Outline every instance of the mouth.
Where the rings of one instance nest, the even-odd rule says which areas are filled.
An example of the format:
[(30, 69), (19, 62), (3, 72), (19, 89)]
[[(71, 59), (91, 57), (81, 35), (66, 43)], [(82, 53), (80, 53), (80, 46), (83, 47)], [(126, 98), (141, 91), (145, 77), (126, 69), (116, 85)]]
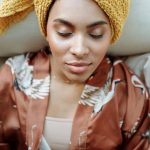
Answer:
[(84, 62), (67, 62), (69, 63), (65, 63), (70, 72), (77, 74), (80, 74), (86, 72), (89, 68), (92, 63)]

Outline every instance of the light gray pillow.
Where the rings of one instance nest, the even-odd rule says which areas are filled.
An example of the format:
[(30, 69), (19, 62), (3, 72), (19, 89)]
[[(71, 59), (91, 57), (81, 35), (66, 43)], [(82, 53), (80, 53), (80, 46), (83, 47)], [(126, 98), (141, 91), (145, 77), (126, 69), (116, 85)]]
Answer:
[(121, 39), (114, 45), (111, 48), (109, 52), (110, 54), (115, 55), (128, 55), (137, 54), (141, 53), (150, 52), (150, 0), (131, 0), (131, 8), (127, 22), (123, 31)]
[[(117, 43), (110, 48), (109, 54), (114, 55), (126, 55), (137, 54), (141, 53), (150, 52), (150, 0), (131, 0), (131, 8), (130, 13), (121, 38)], [(31, 12), (29, 16), (18, 24), (14, 25), (4, 34), (0, 36), (0, 56), (9, 56), (18, 54), (29, 51), (35, 51), (40, 49), (47, 44), (46, 40), (43, 38), (39, 30), (38, 23), (36, 16), (34, 12)], [(2, 1), (3, 0), (0, 0), (0, 5)]]

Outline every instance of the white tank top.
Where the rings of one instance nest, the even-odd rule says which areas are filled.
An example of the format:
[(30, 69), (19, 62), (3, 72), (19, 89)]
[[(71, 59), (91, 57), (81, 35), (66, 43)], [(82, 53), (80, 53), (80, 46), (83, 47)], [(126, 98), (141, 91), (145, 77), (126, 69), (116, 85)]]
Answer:
[(47, 142), (51, 148), (53, 150), (68, 150), (69, 148), (70, 140), (72, 125), (72, 119), (56, 118), (50, 117), (46, 117), (44, 128), (44, 133), (43, 133), (45, 138)]

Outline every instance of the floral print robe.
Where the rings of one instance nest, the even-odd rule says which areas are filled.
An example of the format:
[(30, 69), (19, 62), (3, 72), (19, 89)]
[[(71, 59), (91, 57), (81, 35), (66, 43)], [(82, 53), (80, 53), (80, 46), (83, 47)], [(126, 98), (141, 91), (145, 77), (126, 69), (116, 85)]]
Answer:
[[(89, 78), (86, 83), (80, 99), (78, 105), (73, 121), (70, 143), (70, 150), (148, 150), (149, 146), (149, 141), (146, 135), (149, 131), (150, 123), (150, 98), (146, 88), (137, 76), (120, 60), (112, 60), (107, 57), (105, 57), (96, 70)], [(0, 150), (50, 150), (50, 146), (48, 146), (42, 134), (48, 105), (50, 90), (50, 59), (49, 54), (45, 51), (40, 51), (36, 53), (30, 53), (9, 58), (0, 70)]]

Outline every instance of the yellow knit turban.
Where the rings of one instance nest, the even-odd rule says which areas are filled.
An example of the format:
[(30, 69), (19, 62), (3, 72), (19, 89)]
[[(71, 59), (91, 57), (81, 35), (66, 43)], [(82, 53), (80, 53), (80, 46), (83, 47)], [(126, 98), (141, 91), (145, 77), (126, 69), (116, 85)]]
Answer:
[(33, 1), (31, 0), (2, 0), (2, 2), (0, 6), (0, 34), (7, 30), (11, 25), (16, 23), (20, 21), (26, 17), (33, 9)]
[[(14, 22), (15, 23), (23, 18), (32, 10), (33, 6), (34, 5), (36, 13), (38, 18), (41, 31), (45, 37), (46, 35), (46, 27), (47, 23), (46, 21), (49, 9), (49, 8), (54, 0), (3, 0), (3, 3), (1, 7), (0, 8), (0, 33), (2, 32), (10, 26), (10, 24)], [(113, 35), (112, 39), (112, 43), (114, 43), (119, 38), (122, 31), (122, 29), (128, 14), (130, 0), (94, 0), (103, 10), (107, 15), (109, 18), (111, 24)]]
[[(112, 43), (114, 43), (119, 38), (123, 28), (125, 21), (127, 17), (129, 8), (130, 0), (94, 0), (103, 10), (106, 13), (109, 18), (111, 24), (113, 35), (112, 39)], [(42, 33), (46, 36), (46, 26), (47, 22), (46, 21), (49, 8), (52, 3), (53, 0), (34, 0), (35, 10), (37, 14)]]

